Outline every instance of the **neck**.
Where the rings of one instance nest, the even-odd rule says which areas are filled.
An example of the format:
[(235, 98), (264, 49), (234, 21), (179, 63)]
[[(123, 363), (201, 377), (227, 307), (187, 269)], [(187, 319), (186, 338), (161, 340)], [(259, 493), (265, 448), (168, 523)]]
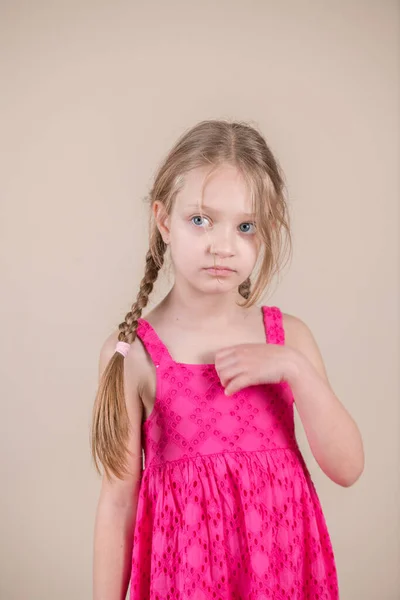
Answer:
[(225, 323), (230, 323), (246, 310), (236, 304), (240, 299), (244, 300), (237, 291), (225, 294), (206, 295), (196, 294), (181, 294), (175, 284), (161, 303), (166, 312), (175, 323), (178, 321), (183, 324), (188, 324), (193, 323), (197, 328), (203, 324), (208, 327), (213, 326), (214, 323), (218, 323), (219, 327)]

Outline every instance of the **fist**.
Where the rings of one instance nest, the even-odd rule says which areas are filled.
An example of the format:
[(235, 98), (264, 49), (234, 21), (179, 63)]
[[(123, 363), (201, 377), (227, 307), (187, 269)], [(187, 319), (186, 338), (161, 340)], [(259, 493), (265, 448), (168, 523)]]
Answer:
[(289, 347), (275, 344), (241, 344), (218, 350), (215, 356), (215, 367), (226, 395), (231, 395), (244, 388), (255, 385), (278, 383), (282, 381), (289, 381), (295, 372), (298, 358), (295, 350)]

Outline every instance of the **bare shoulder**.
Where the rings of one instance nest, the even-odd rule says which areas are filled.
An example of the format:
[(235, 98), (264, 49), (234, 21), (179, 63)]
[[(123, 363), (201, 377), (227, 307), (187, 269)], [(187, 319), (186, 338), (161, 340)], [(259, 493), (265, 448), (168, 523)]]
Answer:
[(99, 379), (115, 352), (115, 348), (118, 340), (118, 331), (114, 331), (112, 334), (107, 337), (102, 346), (100, 351), (99, 364)]
[[(124, 370), (129, 376), (131, 381), (136, 383), (139, 395), (143, 386), (147, 372), (148, 361), (143, 346), (137, 337), (131, 345), (128, 353), (125, 359), (125, 366)], [(106, 339), (101, 347), (99, 363), (99, 378), (115, 352), (116, 345), (118, 341), (119, 331), (115, 329)]]
[(293, 348), (305, 356), (311, 363), (322, 377), (329, 383), (326, 369), (322, 355), (314, 335), (308, 325), (301, 319), (293, 315), (285, 313), (282, 313), (283, 326), (285, 333), (285, 344)]
[(286, 313), (282, 313), (282, 322), (285, 333), (285, 344), (295, 347), (303, 342), (305, 337), (309, 337), (313, 335), (310, 329), (306, 323), (298, 317), (291, 314)]

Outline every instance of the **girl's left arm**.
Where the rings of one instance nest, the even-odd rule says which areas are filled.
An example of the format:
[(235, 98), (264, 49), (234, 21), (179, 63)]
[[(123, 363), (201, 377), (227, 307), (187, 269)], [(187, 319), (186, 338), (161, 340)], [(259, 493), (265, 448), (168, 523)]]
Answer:
[(311, 450), (320, 467), (331, 480), (340, 485), (347, 487), (355, 483), (362, 473), (364, 468), (364, 455), (363, 444), (360, 432), (355, 422), (333, 391), (328, 379), (321, 353), (311, 331), (303, 321), (291, 315), (284, 315), (284, 326), (287, 333), (287, 339), (286, 343), (295, 349), (295, 356), (288, 380)]

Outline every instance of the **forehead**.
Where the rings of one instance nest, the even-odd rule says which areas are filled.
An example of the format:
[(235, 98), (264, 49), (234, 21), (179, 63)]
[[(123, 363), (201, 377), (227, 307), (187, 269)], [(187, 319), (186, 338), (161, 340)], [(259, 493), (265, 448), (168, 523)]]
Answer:
[(209, 166), (197, 168), (192, 170), (185, 175), (184, 183), (176, 198), (176, 209), (183, 209), (192, 207), (207, 206), (219, 211), (242, 212), (252, 213), (251, 194), (245, 181), (241, 173), (234, 166), (228, 165), (224, 165), (210, 173), (211, 169)]

